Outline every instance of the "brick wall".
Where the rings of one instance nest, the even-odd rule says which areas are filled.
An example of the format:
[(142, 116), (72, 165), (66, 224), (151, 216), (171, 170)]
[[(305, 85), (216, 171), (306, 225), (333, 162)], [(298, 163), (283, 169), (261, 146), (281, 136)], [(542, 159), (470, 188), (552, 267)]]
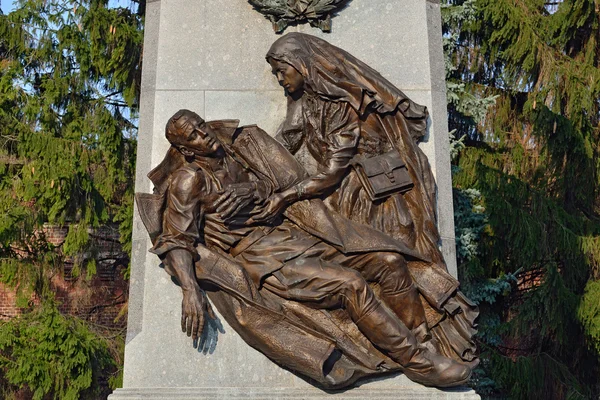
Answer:
[[(126, 324), (126, 314), (119, 316), (125, 308), (128, 297), (128, 283), (123, 278), (123, 272), (128, 262), (128, 257), (123, 251), (119, 241), (119, 234), (116, 227), (107, 226), (89, 231), (93, 244), (98, 272), (89, 280), (84, 276), (77, 277), (73, 275), (74, 259), (65, 258), (61, 273), (53, 277), (50, 283), (58, 301), (61, 312), (77, 316), (90, 322), (110, 328), (124, 328)], [(0, 283), (0, 319), (12, 318), (24, 311), (16, 306), (16, 291)], [(43, 231), (47, 241), (56, 246), (61, 246), (64, 241), (68, 231), (68, 227), (45, 225)], [(32, 298), (29, 303), (35, 304), (36, 299)]]
[(15, 307), (16, 299), (16, 295), (13, 291), (6, 289), (2, 283), (0, 284), (0, 319), (4, 319), (13, 317), (19, 314), (19, 310)]

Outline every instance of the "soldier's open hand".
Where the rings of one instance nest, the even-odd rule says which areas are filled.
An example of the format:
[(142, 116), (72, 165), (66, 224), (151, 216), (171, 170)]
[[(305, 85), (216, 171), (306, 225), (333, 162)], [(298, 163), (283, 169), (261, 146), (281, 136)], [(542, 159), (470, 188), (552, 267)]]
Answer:
[(205, 292), (199, 289), (195, 289), (191, 290), (183, 290), (182, 312), (181, 327), (183, 332), (187, 333), (187, 336), (191, 336), (195, 342), (201, 335), (204, 325), (206, 314), (209, 318), (216, 319), (214, 312), (206, 296)]

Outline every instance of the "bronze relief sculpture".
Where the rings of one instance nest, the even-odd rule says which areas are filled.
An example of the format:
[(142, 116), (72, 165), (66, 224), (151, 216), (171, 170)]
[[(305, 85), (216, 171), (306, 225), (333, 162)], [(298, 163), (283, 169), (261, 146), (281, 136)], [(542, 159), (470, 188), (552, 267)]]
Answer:
[(312, 26), (320, 29), (325, 32), (331, 32), (331, 16), (351, 0), (249, 0), (250, 4), (272, 22), (275, 33), (281, 33), (290, 25), (307, 22)]
[[(148, 174), (155, 186), (154, 194), (136, 194), (138, 208), (152, 240), (152, 249), (183, 290), (181, 329), (196, 340), (215, 317), (206, 295), (244, 340), (277, 363), (328, 388), (346, 387), (360, 378), (397, 370), (423, 385), (444, 387), (465, 384), (477, 360), (473, 339), (477, 309), (458, 290), (458, 282), (448, 274), (437, 244), (439, 239), (435, 223), (434, 182), (427, 160), (416, 144), (425, 131), (427, 113), (367, 65), (321, 39), (293, 32), (275, 42), (266, 57), (288, 97), (288, 114), (277, 135), (282, 144), (256, 126), (238, 126), (236, 119), (207, 122), (189, 110), (179, 110), (167, 123), (166, 136), (171, 146), (162, 163)], [(319, 164), (319, 171), (312, 177), (292, 155), (304, 144)]]

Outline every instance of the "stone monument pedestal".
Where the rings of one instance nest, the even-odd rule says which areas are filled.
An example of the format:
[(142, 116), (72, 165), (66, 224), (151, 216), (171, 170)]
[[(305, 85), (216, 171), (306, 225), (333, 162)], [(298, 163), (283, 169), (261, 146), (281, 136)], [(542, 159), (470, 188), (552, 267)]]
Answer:
[[(246, 0), (148, 0), (147, 6), (136, 186), (136, 192), (152, 192), (152, 185), (146, 174), (161, 161), (169, 145), (164, 136), (165, 123), (180, 108), (191, 109), (206, 119), (240, 119), (242, 124), (257, 124), (272, 135), (285, 116), (286, 100), (264, 57), (270, 46), (279, 36), (274, 33), (270, 22), (252, 8)], [(193, 348), (191, 339), (180, 331), (182, 292), (159, 266), (159, 259), (148, 251), (151, 243), (136, 210), (134, 221), (128, 326), (125, 355), (124, 386), (110, 396), (110, 400), (143, 399), (357, 399), (479, 399), (473, 390), (465, 388), (442, 390), (427, 388), (412, 382), (401, 374), (358, 382), (358, 387), (338, 392), (327, 392), (317, 388), (290, 372), (279, 367), (247, 344), (221, 319), (226, 328), (212, 354), (202, 354)], [(416, 102), (427, 106), (431, 116), (427, 137), (421, 146), (429, 158), (438, 186), (438, 221), (444, 255), (451, 273), (456, 276), (454, 233), (443, 58), (441, 39), (440, 4), (434, 0), (354, 0), (333, 19), (333, 31), (329, 35), (306, 24), (288, 28), (287, 32), (298, 31), (320, 36), (369, 64)]]
[(327, 392), (315, 389), (283, 388), (243, 388), (237, 387), (231, 388), (227, 387), (219, 388), (154, 388), (142, 389), (138, 388), (126, 389), (119, 389), (109, 398), (123, 400), (156, 400), (160, 399), (171, 400), (234, 400), (241, 399), (290, 400), (370, 399), (421, 400), (475, 400), (480, 398), (472, 389), (463, 388), (443, 390), (410, 386), (381, 386), (379, 382), (372, 382), (345, 391)]

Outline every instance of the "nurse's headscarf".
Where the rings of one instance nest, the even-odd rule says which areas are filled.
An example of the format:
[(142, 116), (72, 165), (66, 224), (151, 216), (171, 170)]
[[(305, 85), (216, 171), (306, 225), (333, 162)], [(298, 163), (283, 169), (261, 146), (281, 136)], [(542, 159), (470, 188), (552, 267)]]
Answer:
[(381, 114), (393, 113), (397, 110), (405, 117), (411, 136), (415, 139), (419, 139), (425, 135), (428, 113), (426, 107), (417, 104), (412, 101), (401, 91), (372, 68), (345, 51), (317, 37), (301, 33), (293, 32), (285, 35), (274, 42), (266, 56), (267, 60), (274, 59), (291, 65), (304, 77), (305, 83), (312, 91), (325, 100), (336, 102), (348, 102), (361, 117), (367, 112), (375, 112)]

